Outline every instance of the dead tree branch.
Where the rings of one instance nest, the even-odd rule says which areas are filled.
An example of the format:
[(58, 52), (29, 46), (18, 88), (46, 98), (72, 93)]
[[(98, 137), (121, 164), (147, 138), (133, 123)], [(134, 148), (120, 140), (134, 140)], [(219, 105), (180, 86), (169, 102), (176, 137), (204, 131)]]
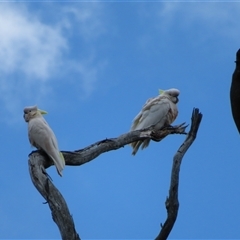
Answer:
[(172, 134), (186, 134), (185, 130), (187, 126), (183, 123), (173, 127), (169, 126), (156, 132), (152, 131), (151, 127), (146, 129), (138, 130), (126, 133), (121, 135), (117, 138), (112, 138), (99, 141), (83, 149), (72, 152), (62, 151), (66, 162), (66, 165), (77, 166), (81, 165), (90, 161), (97, 157), (101, 154), (112, 150), (116, 150), (132, 142), (144, 139), (149, 138), (155, 141), (159, 141), (166, 137), (167, 135)]
[(202, 115), (199, 111), (199, 109), (195, 108), (192, 113), (191, 124), (191, 128), (185, 140), (178, 150), (174, 157), (173, 161), (171, 177), (171, 180), (169, 192), (169, 196), (166, 201), (165, 204), (167, 211), (167, 218), (163, 226), (161, 226), (161, 230), (159, 234), (156, 238), (156, 240), (166, 240), (169, 235), (173, 227), (177, 217), (179, 205), (178, 197), (179, 175), (182, 159), (184, 155), (194, 141), (197, 135), (198, 130), (202, 119)]
[[(29, 170), (32, 181), (34, 185), (40, 193), (45, 199), (49, 205), (52, 215), (54, 221), (58, 226), (63, 240), (76, 240), (80, 239), (75, 229), (73, 220), (68, 209), (66, 202), (61, 194), (53, 184), (50, 179), (45, 169), (53, 165), (53, 162), (49, 159), (47, 155), (40, 151), (34, 151), (29, 156)], [(139, 140), (143, 139), (150, 138), (155, 141), (160, 141), (165, 137), (170, 134), (186, 134), (185, 130), (187, 126), (185, 123), (172, 127), (173, 126), (166, 127), (156, 132), (152, 131), (151, 128), (140, 130), (130, 132), (122, 135), (117, 138), (106, 139), (95, 143), (83, 149), (72, 152), (64, 151), (62, 152), (65, 159), (66, 165), (74, 166), (78, 166), (88, 162), (94, 159), (103, 153), (109, 151), (118, 149), (129, 143)]]
[(29, 162), (29, 170), (32, 181), (34, 185), (47, 202), (52, 213), (52, 217), (54, 221), (58, 226), (63, 240), (81, 240), (75, 229), (74, 223), (69, 211), (66, 203), (63, 197), (56, 187), (52, 183), (43, 166), (47, 163), (48, 159), (46, 156), (42, 155), (37, 152), (35, 152), (30, 155)]

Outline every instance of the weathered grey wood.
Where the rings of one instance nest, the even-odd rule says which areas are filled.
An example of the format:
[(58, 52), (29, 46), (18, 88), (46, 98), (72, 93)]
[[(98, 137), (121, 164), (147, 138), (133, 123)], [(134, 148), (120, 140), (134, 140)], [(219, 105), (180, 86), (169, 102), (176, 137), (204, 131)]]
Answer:
[(156, 238), (156, 240), (166, 240), (169, 235), (172, 229), (177, 218), (178, 211), (179, 205), (178, 197), (179, 175), (181, 163), (184, 155), (194, 141), (196, 137), (202, 118), (202, 114), (198, 111), (200, 110), (196, 108), (197, 109), (193, 109), (192, 115), (192, 119), (191, 128), (185, 140), (178, 150), (173, 159), (173, 163), (172, 167), (171, 178), (169, 193), (169, 196), (166, 201), (165, 204), (167, 211), (167, 218), (165, 222), (161, 227), (160, 233), (159, 234)]
[[(38, 151), (33, 151), (29, 156), (29, 170), (32, 181), (34, 185), (40, 193), (46, 200), (51, 210), (53, 219), (58, 226), (63, 240), (75, 240), (80, 239), (75, 229), (74, 224), (72, 217), (69, 212), (67, 205), (63, 197), (51, 181), (45, 169), (53, 165), (53, 163), (44, 152)], [(95, 143), (83, 149), (72, 152), (66, 151), (62, 151), (65, 159), (66, 165), (77, 166), (81, 165), (90, 161), (94, 159), (103, 153), (111, 150), (115, 150), (120, 148), (129, 143), (142, 139), (146, 138), (150, 138), (156, 141), (160, 141), (165, 137), (170, 134), (186, 134), (185, 130), (187, 126), (184, 123), (174, 127), (169, 126), (157, 132), (153, 132), (150, 128), (143, 130), (139, 130), (127, 133), (122, 135), (117, 138), (106, 139)]]
[(117, 138), (112, 138), (99, 141), (83, 149), (74, 151), (75, 152), (62, 151), (67, 165), (78, 166), (88, 162), (96, 158), (101, 154), (112, 150), (116, 150), (132, 142), (146, 138), (150, 138), (155, 141), (159, 141), (166, 137), (167, 135), (172, 134), (186, 134), (185, 130), (187, 126), (183, 123), (173, 127), (170, 126), (156, 132), (152, 131), (151, 128), (129, 132), (121, 135)]
[(43, 166), (48, 164), (48, 160), (45, 156), (38, 153), (39, 152), (34, 152), (30, 155), (29, 162), (29, 170), (32, 181), (34, 185), (47, 202), (50, 208), (52, 213), (52, 217), (54, 221), (58, 226), (63, 240), (81, 240), (75, 229), (74, 223), (69, 211), (66, 203), (62, 195), (52, 183), (47, 174)]

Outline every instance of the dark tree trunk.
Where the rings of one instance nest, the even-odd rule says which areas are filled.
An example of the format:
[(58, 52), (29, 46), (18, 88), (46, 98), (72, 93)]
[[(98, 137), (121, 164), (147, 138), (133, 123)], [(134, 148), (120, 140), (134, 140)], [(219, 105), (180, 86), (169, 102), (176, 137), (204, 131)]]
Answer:
[(239, 49), (236, 54), (236, 67), (233, 73), (232, 77), (232, 81), (230, 91), (230, 100), (233, 118), (239, 133), (240, 133), (240, 49)]

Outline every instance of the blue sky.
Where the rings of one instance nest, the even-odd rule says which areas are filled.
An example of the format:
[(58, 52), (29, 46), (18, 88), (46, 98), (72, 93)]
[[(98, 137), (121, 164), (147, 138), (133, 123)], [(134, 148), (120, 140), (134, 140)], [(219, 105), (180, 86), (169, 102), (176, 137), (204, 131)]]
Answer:
[[(178, 88), (181, 92), (179, 98), (179, 115), (175, 123), (189, 122), (193, 107), (198, 107), (203, 114), (203, 119), (196, 140), (184, 157), (181, 169), (179, 195), (180, 207), (178, 217), (170, 236), (171, 239), (219, 239), (240, 238), (239, 222), (240, 218), (240, 139), (231, 115), (229, 99), (229, 91), (236, 52), (240, 46), (240, 2), (115, 2), (25, 2), (16, 3), (0, 3), (0, 106), (1, 110), (0, 129), (1, 152), (0, 173), (1, 188), (0, 199), (0, 239), (60, 239), (58, 228), (52, 220), (48, 206), (43, 204), (44, 200), (34, 187), (30, 179), (28, 168), (28, 154), (33, 150), (30, 146), (27, 135), (27, 126), (23, 119), (23, 107), (36, 104), (49, 113), (46, 118), (58, 138), (60, 149), (69, 151), (83, 148), (97, 141), (107, 138), (116, 137), (129, 130), (133, 119), (147, 99), (158, 94), (158, 89)], [(63, 195), (74, 218), (76, 228), (82, 239), (106, 238), (137, 239), (152, 239), (158, 235), (160, 223), (164, 222), (166, 217), (165, 202), (169, 187), (172, 158), (185, 137), (180, 135), (172, 135), (158, 143), (153, 142), (146, 150), (140, 151), (133, 157), (129, 146), (102, 155), (89, 163), (79, 167), (66, 167), (60, 179), (54, 167), (47, 169), (54, 183)]]

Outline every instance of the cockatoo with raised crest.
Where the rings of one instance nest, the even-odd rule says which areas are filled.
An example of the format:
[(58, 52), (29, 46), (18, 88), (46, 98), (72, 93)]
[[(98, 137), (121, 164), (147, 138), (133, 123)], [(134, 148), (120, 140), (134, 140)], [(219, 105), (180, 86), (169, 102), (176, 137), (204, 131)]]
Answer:
[(58, 146), (57, 140), (54, 133), (48, 124), (43, 117), (42, 114), (46, 114), (48, 112), (38, 109), (37, 106), (30, 106), (32, 107), (28, 107), (24, 108), (24, 118), (25, 120), (28, 124), (28, 135), (30, 143), (35, 147), (42, 150), (51, 158), (55, 165), (58, 173), (61, 177), (62, 175), (62, 170), (64, 169), (65, 163), (64, 158), (61, 152), (59, 151)]
[[(155, 131), (159, 130), (166, 126), (169, 126), (176, 118), (178, 114), (177, 104), (179, 100), (178, 99), (180, 92), (178, 89), (173, 88), (168, 90), (159, 90), (159, 96), (152, 98), (148, 99), (142, 109), (134, 119), (131, 127), (131, 131), (143, 129), (147, 128), (152, 126)], [(132, 154), (135, 155), (140, 147), (143, 149), (147, 147), (150, 143), (150, 139), (141, 140), (136, 142), (131, 143), (133, 150)]]

